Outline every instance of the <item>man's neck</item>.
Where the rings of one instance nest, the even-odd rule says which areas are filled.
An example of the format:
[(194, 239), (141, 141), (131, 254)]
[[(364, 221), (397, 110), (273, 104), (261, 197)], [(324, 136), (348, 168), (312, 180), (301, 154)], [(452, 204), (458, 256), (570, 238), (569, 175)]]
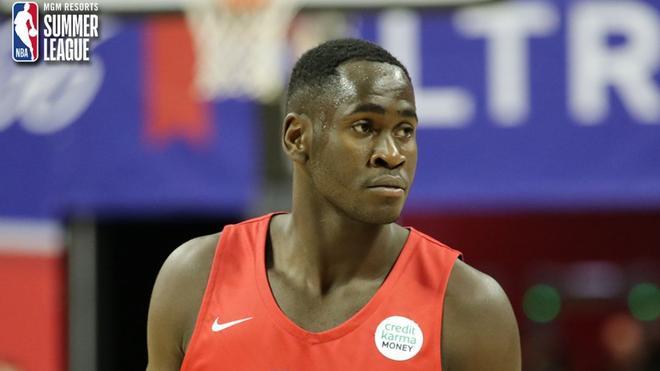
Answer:
[(382, 225), (367, 224), (351, 219), (339, 211), (309, 207), (296, 207), (295, 202), (292, 213), (274, 217), (271, 226), (271, 231), (273, 250), (273, 267), (278, 273), (286, 275), (289, 280), (320, 296), (324, 295), (336, 287), (344, 285), (355, 279), (366, 280), (382, 280), (390, 270), (407, 238), (408, 231), (394, 223)]

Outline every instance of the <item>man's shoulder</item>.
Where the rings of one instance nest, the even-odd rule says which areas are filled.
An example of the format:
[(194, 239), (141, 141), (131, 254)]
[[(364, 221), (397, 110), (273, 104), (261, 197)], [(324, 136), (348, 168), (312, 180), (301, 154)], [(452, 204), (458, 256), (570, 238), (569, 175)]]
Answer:
[(149, 369), (173, 369), (180, 366), (195, 324), (197, 314), (202, 300), (217, 244), (221, 233), (216, 234), (194, 238), (175, 249), (165, 261), (158, 275), (152, 293), (149, 311), (148, 328)]
[(466, 306), (472, 308), (490, 302), (494, 299), (506, 298), (505, 294), (498, 282), (490, 276), (476, 269), (459, 259), (454, 264), (448, 285), (447, 292), (447, 296), (455, 305)]
[[(161, 269), (159, 276), (159, 280), (163, 280), (175, 299), (182, 291), (192, 295), (190, 303), (198, 307), (204, 292), (211, 268), (215, 253), (221, 234), (221, 232), (213, 234), (197, 237), (190, 240), (184, 243), (175, 249), (166, 260)], [(196, 308), (191, 308), (192, 312), (196, 314)]]
[[(188, 289), (193, 289), (197, 292), (204, 290), (215, 252), (221, 233), (213, 234), (194, 238), (184, 243), (175, 249), (169, 256), (164, 263), (158, 276), (158, 281), (161, 281), (164, 290), (169, 291), (178, 296), (182, 289), (189, 293)], [(165, 295), (165, 299), (170, 299), (169, 295)]]
[(432, 237), (421, 231), (411, 227), (407, 227), (410, 231), (411, 234), (417, 236), (418, 239), (425, 242), (426, 245), (434, 248), (438, 248), (444, 251), (454, 253), (459, 256), (463, 256), (461, 252), (438, 240)]
[(213, 258), (219, 240), (222, 232), (219, 232), (214, 234), (196, 237), (182, 244), (173, 251), (167, 259), (164, 267), (168, 267), (174, 270), (188, 270), (192, 268), (196, 269), (210, 264)]
[(460, 260), (456, 260), (448, 283), (445, 299), (443, 334), (443, 354), (454, 370), (473, 369), (488, 365), (493, 370), (519, 370), (519, 340), (518, 329), (511, 305), (504, 291), (496, 280)]
[(175, 249), (165, 261), (158, 275), (152, 295), (152, 310), (158, 310), (162, 308), (164, 315), (175, 324), (175, 331), (182, 336), (185, 344), (191, 333), (203, 297), (216, 249), (221, 233), (216, 233), (191, 239)]
[[(197, 237), (190, 240), (181, 245), (172, 252), (163, 266), (163, 269), (171, 269), (174, 273), (199, 272), (209, 271), (219, 242), (223, 232)], [(263, 223), (264, 219), (268, 219), (274, 215), (281, 214), (281, 212), (275, 212), (243, 220), (237, 223), (225, 226), (225, 228), (231, 227), (234, 230), (249, 227), (256, 223)]]

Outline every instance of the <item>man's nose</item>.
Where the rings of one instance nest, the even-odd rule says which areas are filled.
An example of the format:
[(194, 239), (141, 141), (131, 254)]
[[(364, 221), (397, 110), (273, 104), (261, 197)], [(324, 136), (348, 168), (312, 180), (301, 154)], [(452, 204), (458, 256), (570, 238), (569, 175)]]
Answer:
[(381, 133), (377, 139), (377, 141), (370, 159), (370, 165), (374, 167), (385, 167), (389, 169), (393, 169), (399, 167), (405, 162), (406, 158), (401, 152), (395, 140), (390, 133)]

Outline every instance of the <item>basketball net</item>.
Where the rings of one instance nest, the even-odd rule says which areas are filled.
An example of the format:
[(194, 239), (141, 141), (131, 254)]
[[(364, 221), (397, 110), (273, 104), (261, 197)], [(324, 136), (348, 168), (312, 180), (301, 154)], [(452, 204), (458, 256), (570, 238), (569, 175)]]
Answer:
[(266, 103), (274, 101), (283, 92), (287, 44), (286, 37), (288, 27), (298, 7), (298, 0), (190, 0), (185, 7), (186, 18), (193, 37), (196, 53), (196, 85), (203, 99), (210, 100), (228, 98), (248, 97)]

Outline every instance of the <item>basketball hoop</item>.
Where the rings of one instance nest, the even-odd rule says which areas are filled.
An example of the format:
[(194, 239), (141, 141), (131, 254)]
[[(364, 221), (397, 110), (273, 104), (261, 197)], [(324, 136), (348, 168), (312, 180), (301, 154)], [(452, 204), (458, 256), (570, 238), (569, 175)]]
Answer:
[(267, 103), (276, 100), (284, 90), (284, 81), (286, 54), (286, 36), (288, 27), (298, 7), (298, 0), (190, 0), (185, 8), (188, 25), (191, 31), (197, 56), (196, 67), (196, 84), (202, 98), (209, 100), (224, 98), (248, 97)]

